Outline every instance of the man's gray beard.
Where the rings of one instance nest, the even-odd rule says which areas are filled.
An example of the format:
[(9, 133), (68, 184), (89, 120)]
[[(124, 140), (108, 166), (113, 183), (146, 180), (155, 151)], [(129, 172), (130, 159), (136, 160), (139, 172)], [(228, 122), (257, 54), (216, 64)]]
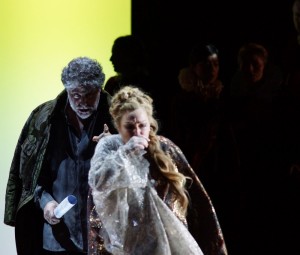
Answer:
[(85, 119), (89, 118), (97, 109), (100, 99), (100, 93), (99, 93), (95, 103), (93, 106), (93, 109), (89, 109), (89, 112), (88, 112), (83, 115), (78, 112), (73, 102), (69, 98), (69, 103), (71, 108), (79, 118), (84, 120)]

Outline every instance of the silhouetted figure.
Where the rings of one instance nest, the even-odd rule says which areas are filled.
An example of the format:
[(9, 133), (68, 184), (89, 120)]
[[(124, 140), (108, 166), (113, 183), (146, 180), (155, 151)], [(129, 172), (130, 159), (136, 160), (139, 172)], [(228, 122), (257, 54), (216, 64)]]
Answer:
[[(199, 44), (192, 49), (190, 56), (189, 66), (180, 70), (178, 78), (180, 86), (184, 90), (176, 97), (179, 101), (177, 105), (184, 111), (181, 116), (185, 118), (185, 121), (180, 122), (184, 131), (180, 136), (183, 141), (191, 151), (191, 155), (187, 155), (191, 158), (191, 163), (195, 169), (198, 169), (213, 147), (215, 143), (219, 125), (223, 116), (222, 102), (221, 97), (224, 87), (222, 83), (219, 79), (219, 61), (217, 48), (211, 44)], [(195, 109), (199, 118), (192, 118), (189, 113), (195, 114), (190, 109)], [(191, 117), (189, 120), (185, 117)]]
[(147, 93), (153, 98), (155, 107), (158, 110), (155, 114), (161, 127), (161, 133), (163, 133), (165, 128), (166, 108), (165, 103), (167, 99), (165, 97), (163, 92), (165, 89), (157, 88), (159, 87), (158, 82), (155, 82), (151, 73), (151, 68), (149, 62), (149, 57), (147, 48), (145, 42), (139, 37), (135, 35), (124, 35), (126, 36), (121, 36), (115, 39), (112, 49), (112, 54), (110, 58), (115, 71), (116, 75), (109, 78), (106, 83), (104, 88), (111, 96), (122, 87), (126, 85), (132, 85), (140, 88)]
[(105, 89), (108, 93), (112, 95), (124, 85), (132, 85), (140, 87), (148, 93), (152, 91), (151, 87), (149, 86), (150, 80), (150, 75), (148, 65), (148, 58), (147, 54), (146, 47), (140, 38), (136, 36), (132, 35), (125, 35), (117, 38), (114, 42), (112, 49), (112, 54), (110, 58), (115, 71), (117, 74), (114, 76), (109, 78), (105, 85)]
[(292, 36), (288, 39), (287, 44), (283, 51), (282, 62), (282, 66), (284, 73), (284, 81), (282, 101), (283, 117), (282, 121), (284, 125), (282, 126), (284, 134), (283, 140), (287, 141), (285, 145), (286, 149), (287, 162), (290, 166), (291, 163), (295, 163), (299, 157), (300, 151), (300, 136), (299, 129), (300, 127), (298, 123), (300, 122), (299, 116), (300, 104), (300, 0), (294, 0), (292, 7), (293, 22), (294, 28), (294, 32)]
[(274, 103), (280, 94), (283, 80), (283, 76), (281, 71), (279, 68), (269, 61), (269, 53), (265, 47), (256, 43), (247, 43), (240, 48), (238, 54), (238, 69), (231, 81), (230, 92), (231, 100), (234, 104), (234, 109), (232, 110), (238, 114), (234, 116), (242, 122), (245, 121), (260, 122), (259, 128), (261, 128), (261, 123), (268, 124), (273, 116), (272, 113)]
[(214, 45), (201, 43), (194, 46), (190, 53), (189, 60), (189, 65), (179, 71), (178, 81), (182, 90), (175, 97), (172, 105), (173, 113), (173, 139), (186, 151), (186, 155), (191, 165), (195, 170), (203, 182), (215, 203), (218, 213), (220, 219), (220, 223), (227, 237), (227, 243), (229, 254), (234, 250), (237, 242), (238, 212), (238, 191), (239, 177), (238, 168), (239, 160), (232, 128), (230, 124), (226, 119), (224, 110), (223, 87), (222, 81), (219, 78), (219, 61), (218, 50)]
[(300, 88), (299, 84), (300, 78), (300, 0), (294, 0), (292, 7), (293, 22), (294, 28), (293, 34), (289, 37), (285, 46), (283, 50), (282, 57), (282, 68), (284, 73), (285, 81), (285, 88), (289, 94), (290, 97), (296, 97), (298, 100), (300, 97)]
[(180, 86), (184, 91), (197, 93), (197, 95), (202, 101), (207, 102), (211, 100), (219, 99), (223, 89), (223, 85), (219, 78), (219, 66), (218, 51), (216, 47), (211, 44), (206, 45), (201, 45), (194, 48), (190, 54), (190, 60), (189, 58), (190, 65), (187, 67), (180, 70), (178, 78)]
[(242, 238), (241, 242), (243, 247), (247, 247), (247, 243), (253, 244), (248, 250), (243, 252), (243, 254), (268, 254), (274, 246), (271, 245), (275, 240), (273, 236), (277, 230), (272, 231), (276, 213), (275, 206), (280, 204), (277, 193), (279, 190), (280, 170), (278, 166), (278, 149), (277, 144), (278, 140), (277, 127), (277, 109), (276, 105), (283, 80), (281, 70), (269, 61), (269, 54), (266, 48), (262, 45), (255, 43), (247, 43), (241, 46), (238, 52), (238, 69), (231, 82), (231, 108), (230, 112), (239, 151), (241, 167), (241, 223), (244, 227), (241, 230), (240, 234)]
[[(219, 71), (218, 49), (213, 45), (209, 44), (201, 44), (195, 46), (192, 50), (189, 57), (189, 65), (179, 71), (178, 80), (181, 89), (175, 96), (172, 104), (171, 121), (174, 127), (173, 132), (174, 139), (183, 146), (186, 147), (187, 155), (188, 158), (192, 163), (196, 147), (203, 146), (201, 154), (202, 155), (206, 154), (215, 136), (213, 133), (209, 134), (206, 132), (215, 132), (213, 127), (219, 116), (220, 104), (220, 99), (223, 88), (223, 83), (218, 79)], [(201, 121), (193, 116), (196, 110), (202, 121)], [(200, 142), (194, 138), (199, 137), (200, 134), (203, 135)], [(194, 135), (196, 131), (197, 136)]]
[(294, 0), (292, 6), (291, 12), (293, 21), (293, 32), (289, 38), (283, 50), (282, 61), (282, 66), (284, 73), (284, 79), (283, 94), (281, 99), (282, 112), (280, 122), (280, 124), (282, 135), (281, 139), (282, 155), (284, 163), (285, 179), (283, 179), (282, 185), (285, 191), (284, 196), (285, 205), (282, 209), (283, 218), (281, 224), (282, 239), (284, 239), (283, 248), (289, 254), (300, 254), (300, 249), (298, 243), (300, 236), (299, 232), (300, 224), (300, 206), (299, 202), (300, 196), (300, 173), (299, 169), (300, 163), (300, 114), (299, 116), (300, 108), (300, 0)]

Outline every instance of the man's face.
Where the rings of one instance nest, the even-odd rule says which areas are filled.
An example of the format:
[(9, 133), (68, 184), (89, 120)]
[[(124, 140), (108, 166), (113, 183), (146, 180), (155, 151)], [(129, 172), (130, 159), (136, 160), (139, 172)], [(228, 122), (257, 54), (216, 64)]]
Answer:
[(300, 33), (300, 2), (296, 1), (293, 6), (292, 10), (293, 14), (293, 20), (294, 26), (296, 30), (298, 33), (299, 35)]
[(82, 119), (86, 119), (92, 115), (97, 109), (100, 98), (100, 95), (101, 89), (99, 88), (82, 86), (80, 85), (76, 87), (71, 89), (67, 90), (69, 102), (71, 107), (78, 117)]
[(240, 64), (240, 70), (242, 71), (245, 78), (247, 80), (252, 83), (258, 82), (259, 81), (263, 78), (265, 65), (265, 62), (263, 58), (257, 55), (254, 55), (244, 60), (243, 63)]

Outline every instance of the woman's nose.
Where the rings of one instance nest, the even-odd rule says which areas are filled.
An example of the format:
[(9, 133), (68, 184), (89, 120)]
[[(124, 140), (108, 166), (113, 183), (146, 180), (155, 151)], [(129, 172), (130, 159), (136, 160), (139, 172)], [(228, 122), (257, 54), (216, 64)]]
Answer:
[(134, 135), (137, 136), (141, 135), (141, 129), (138, 127), (136, 127), (133, 132), (134, 132)]

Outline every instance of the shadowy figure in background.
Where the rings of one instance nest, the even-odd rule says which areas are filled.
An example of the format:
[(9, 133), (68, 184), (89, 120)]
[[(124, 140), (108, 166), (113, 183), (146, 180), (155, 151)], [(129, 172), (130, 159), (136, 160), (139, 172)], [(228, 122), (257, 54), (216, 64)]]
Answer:
[(285, 81), (284, 88), (286, 92), (291, 99), (299, 101), (300, 97), (300, 38), (300, 0), (294, 0), (292, 7), (292, 15), (294, 28), (293, 33), (288, 39), (287, 43), (283, 49), (282, 56), (282, 61), (281, 63)]
[(284, 245), (285, 251), (288, 254), (300, 254), (300, 249), (298, 243), (300, 236), (299, 232), (300, 224), (300, 206), (299, 202), (300, 196), (300, 173), (299, 169), (300, 163), (300, 109), (300, 0), (294, 0), (292, 6), (291, 10), (293, 25), (293, 30), (291, 35), (288, 39), (282, 53), (282, 67), (284, 74), (284, 82), (281, 101), (281, 113), (280, 124), (282, 136), (281, 139), (282, 153), (284, 161), (284, 188), (286, 192), (284, 198), (285, 206), (282, 210), (283, 219), (282, 222), (282, 233), (286, 233), (281, 237), (281, 240), (285, 240)]
[(190, 54), (189, 62), (190, 64), (189, 66), (181, 69), (178, 77), (181, 88), (185, 91), (194, 93), (198, 96), (201, 101), (206, 102), (216, 100), (220, 98), (223, 88), (223, 84), (219, 79), (219, 66), (218, 51), (216, 47), (211, 44), (204, 45), (206, 46), (201, 45), (194, 48)]
[[(274, 110), (278, 110), (275, 107), (281, 92), (283, 80), (283, 75), (281, 69), (269, 61), (269, 54), (267, 50), (263, 45), (255, 43), (247, 43), (239, 48), (237, 59), (238, 65), (238, 71), (233, 75), (230, 86), (230, 97), (231, 113), (235, 122), (236, 132), (248, 130), (252, 135), (255, 131), (263, 136), (270, 134), (269, 129), (271, 122), (277, 114)], [(257, 137), (255, 133), (254, 138), (255, 139), (260, 141), (261, 137)], [(262, 134), (263, 130), (266, 134)]]
[[(95, 60), (85, 57), (81, 57), (71, 60), (61, 73), (61, 79), (65, 89), (54, 99), (44, 103), (33, 110), (20, 135), (11, 166), (7, 184), (4, 223), (15, 227), (15, 236), (18, 255), (48, 255), (52, 254), (71, 255), (87, 254), (87, 200), (89, 188), (88, 181), (88, 173), (90, 166), (90, 160), (93, 154), (96, 143), (92, 139), (102, 133), (103, 128), (105, 124), (112, 123), (109, 115), (107, 94), (101, 88), (105, 78), (101, 65)], [(61, 218), (56, 218), (54, 210), (63, 199), (71, 194), (77, 197), (77, 204)], [(103, 132), (108, 132), (107, 128)]]
[(159, 88), (156, 86), (157, 82), (153, 82), (153, 76), (151, 73), (151, 68), (149, 58), (148, 50), (144, 41), (139, 37), (135, 35), (124, 35), (126, 36), (121, 36), (115, 39), (112, 49), (112, 54), (110, 59), (114, 68), (116, 75), (108, 79), (104, 87), (105, 91), (112, 95), (123, 86), (128, 85), (132, 85), (140, 88), (147, 92), (154, 100), (155, 109), (161, 109), (155, 114), (161, 126), (161, 133), (165, 131), (167, 113), (165, 103), (166, 99), (163, 93), (164, 89)]
[(148, 64), (148, 57), (146, 47), (143, 41), (139, 37), (132, 35), (125, 35), (117, 38), (114, 42), (112, 49), (112, 54), (110, 58), (115, 72), (118, 74), (109, 78), (106, 83), (104, 87), (107, 92), (112, 95), (122, 87), (125, 85), (133, 85), (141, 88), (151, 94), (153, 89), (150, 85), (150, 72)]
[(219, 78), (219, 56), (218, 49), (212, 44), (205, 44), (201, 43), (194, 46), (190, 53), (189, 60), (189, 65), (179, 71), (178, 80), (181, 90), (176, 96), (172, 104), (172, 118), (171, 122), (173, 127), (172, 139), (183, 149), (192, 167), (201, 179), (215, 203), (223, 230), (227, 237), (227, 244), (230, 255), (235, 248), (237, 242), (238, 210), (239, 158), (234, 135), (231, 125), (227, 119), (225, 113), (225, 103), (223, 95), (223, 86), (222, 82)]
[(284, 133), (283, 141), (284, 139), (286, 141), (285, 146), (287, 161), (287, 167), (290, 167), (291, 164), (300, 162), (299, 156), (300, 154), (300, 131), (299, 133), (300, 125), (297, 123), (300, 123), (300, 117), (299, 113), (300, 109), (300, 0), (294, 0), (292, 7), (293, 27), (294, 25), (293, 35), (289, 39), (286, 46), (283, 50), (282, 62), (282, 66), (284, 73), (284, 81), (282, 101), (281, 100), (283, 113), (282, 114), (282, 124), (285, 124), (281, 127)]
[[(222, 82), (218, 79), (219, 69), (218, 50), (213, 44), (201, 44), (195, 46), (191, 51), (189, 58), (189, 66), (183, 68), (179, 71), (178, 80), (181, 90), (175, 96), (170, 109), (171, 122), (174, 129), (172, 134), (173, 138), (186, 150), (187, 157), (193, 166), (193, 162), (196, 148), (203, 146), (201, 154), (203, 157), (212, 145), (215, 135), (215, 126), (218, 120), (220, 107), (220, 99), (223, 88)], [(200, 123), (198, 118), (193, 117), (195, 110), (201, 118)], [(201, 143), (194, 138), (202, 134)], [(197, 136), (194, 135), (196, 131)]]
[[(259, 44), (255, 43), (247, 43), (240, 48), (238, 54), (238, 71), (234, 75), (231, 81), (230, 94), (232, 99), (240, 99), (244, 101), (244, 99), (256, 100), (256, 103), (263, 102), (269, 104), (274, 98), (278, 98), (278, 95), (281, 89), (282, 84), (283, 80), (283, 75), (281, 69), (277, 66), (270, 62), (267, 49), (263, 46)], [(258, 107), (263, 108), (259, 104)]]
[(275, 233), (277, 233), (274, 223), (277, 216), (277, 209), (275, 209), (281, 202), (279, 198), (279, 184), (281, 175), (279, 165), (278, 143), (279, 139), (278, 130), (278, 113), (277, 102), (280, 95), (283, 78), (280, 68), (269, 61), (269, 54), (267, 50), (263, 45), (256, 43), (246, 43), (240, 47), (237, 58), (238, 62), (238, 69), (231, 82), (230, 114), (239, 151), (241, 167), (240, 171), (241, 175), (241, 224), (243, 227), (240, 234), (242, 238), (241, 242), (243, 247), (247, 247), (247, 243), (253, 244), (242, 254), (269, 254), (274, 248)]

